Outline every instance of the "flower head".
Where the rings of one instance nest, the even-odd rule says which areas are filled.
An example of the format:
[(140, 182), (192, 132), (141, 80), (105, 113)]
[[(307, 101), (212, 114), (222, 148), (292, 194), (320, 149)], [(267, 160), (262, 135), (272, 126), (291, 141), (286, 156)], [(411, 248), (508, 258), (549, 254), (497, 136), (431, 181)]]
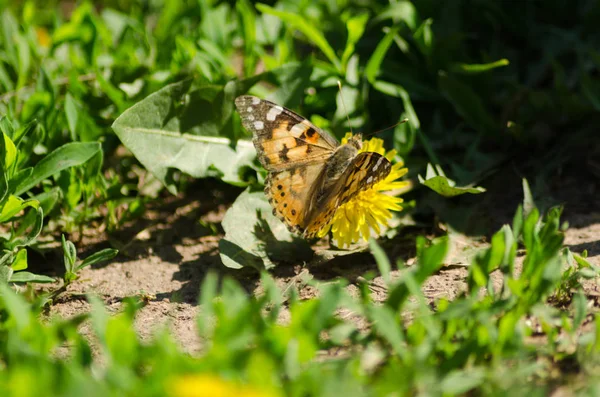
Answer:
[[(393, 215), (390, 211), (402, 211), (402, 198), (393, 196), (385, 193), (391, 191), (407, 187), (410, 182), (398, 180), (408, 172), (408, 168), (403, 168), (403, 162), (394, 163), (388, 176), (368, 189), (360, 192), (337, 209), (330, 223), (319, 232), (318, 236), (323, 237), (331, 230), (334, 240), (339, 247), (349, 246), (363, 238), (366, 242), (371, 235), (372, 228), (378, 236), (381, 232), (381, 226), (387, 227)], [(362, 149), (358, 152), (376, 152), (384, 156), (391, 162), (396, 155), (395, 149), (387, 152), (383, 146), (383, 139), (373, 138), (363, 142)], [(352, 134), (347, 134), (342, 143), (346, 143)]]

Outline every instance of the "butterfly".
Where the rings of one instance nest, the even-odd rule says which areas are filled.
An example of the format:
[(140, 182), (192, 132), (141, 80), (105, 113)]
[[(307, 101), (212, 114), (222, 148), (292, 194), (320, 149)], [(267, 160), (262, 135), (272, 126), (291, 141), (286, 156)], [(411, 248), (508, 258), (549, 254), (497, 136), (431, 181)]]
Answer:
[(313, 125), (310, 121), (288, 109), (257, 97), (244, 95), (236, 98), (235, 104), (244, 128), (252, 133), (254, 145), (260, 162), (268, 172), (264, 191), (273, 209), (273, 214), (285, 223), (290, 231), (298, 233), (307, 239), (316, 237), (319, 231), (331, 221), (337, 208), (361, 192), (368, 189), (386, 177), (392, 169), (390, 161), (377, 152), (359, 152), (362, 146), (362, 139), (360, 134), (353, 135), (346, 144), (341, 145), (333, 136)]

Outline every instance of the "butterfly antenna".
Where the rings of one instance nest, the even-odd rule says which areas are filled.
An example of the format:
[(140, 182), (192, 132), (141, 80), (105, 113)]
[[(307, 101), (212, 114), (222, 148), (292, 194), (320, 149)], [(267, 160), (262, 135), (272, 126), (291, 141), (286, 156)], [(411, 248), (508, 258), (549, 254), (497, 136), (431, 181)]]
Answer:
[(365, 135), (365, 137), (374, 135), (390, 129), (395, 128), (395, 127), (408, 121), (408, 118), (404, 118), (404, 119), (391, 126), (385, 128)]
[(348, 124), (350, 129), (350, 131), (353, 135), (353, 133), (349, 116), (347, 109), (344, 102), (342, 89), (342, 85), (340, 81), (338, 79), (337, 83), (339, 88), (341, 102), (347, 117)]

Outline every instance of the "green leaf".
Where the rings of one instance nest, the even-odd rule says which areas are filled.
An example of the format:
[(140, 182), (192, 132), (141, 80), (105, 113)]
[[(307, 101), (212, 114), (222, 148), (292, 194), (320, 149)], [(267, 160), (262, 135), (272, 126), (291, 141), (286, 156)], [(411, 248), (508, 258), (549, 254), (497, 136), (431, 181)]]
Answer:
[(368, 21), (369, 17), (368, 13), (364, 13), (352, 17), (347, 21), (346, 25), (348, 36), (346, 44), (341, 60), (342, 67), (345, 71), (349, 58), (353, 55), (355, 48), (356, 43), (358, 42), (364, 33), (367, 21)]
[(0, 87), (3, 87), (3, 92), (7, 92), (14, 91), (14, 84), (5, 67), (2, 62), (1, 64), (0, 62)]
[(225, 237), (219, 242), (220, 256), (225, 266), (238, 269), (245, 266), (249, 266), (260, 270), (274, 268), (277, 261), (288, 260), (292, 259), (294, 263), (300, 263), (309, 260), (313, 254), (309, 244), (304, 240), (288, 231), (286, 225), (272, 214), (272, 207), (267, 201), (262, 191), (252, 193), (247, 190), (238, 197), (232, 206), (227, 212), (222, 222), (222, 226), (225, 231)]
[[(112, 127), (123, 143), (149, 171), (161, 181), (171, 193), (176, 194), (176, 186), (171, 170), (177, 169), (197, 178), (210, 177), (221, 177), (225, 182), (241, 185), (245, 184), (240, 173), (243, 167), (250, 167), (256, 155), (252, 142), (239, 140), (234, 149), (231, 139), (212, 136), (189, 135), (185, 130), (192, 127), (188, 118), (194, 115), (185, 116), (190, 112), (211, 117), (213, 112), (212, 108), (182, 108), (180, 104), (183, 97), (190, 87), (191, 81), (187, 80), (182, 82), (169, 85), (149, 96), (126, 111), (114, 122)], [(219, 95), (227, 100), (215, 98), (214, 102), (222, 104), (217, 111), (229, 120), (233, 111), (233, 101), (239, 89), (237, 85), (226, 86)], [(204, 102), (208, 107), (212, 104)]]
[(319, 48), (336, 68), (337, 70), (341, 72), (341, 63), (334, 51), (316, 25), (310, 23), (303, 17), (293, 13), (277, 10), (264, 4), (257, 4), (256, 8), (264, 13), (279, 17), (288, 27), (297, 29), (305, 35), (307, 39)]
[(14, 271), (10, 266), (4, 264), (0, 264), (0, 285), (4, 285), (9, 282), (11, 278)]
[(8, 282), (17, 282), (26, 283), (30, 282), (37, 283), (53, 283), (57, 280), (48, 276), (35, 274), (30, 272), (20, 271), (13, 274)]
[(523, 209), (522, 205), (519, 205), (517, 209), (513, 218), (512, 229), (515, 238), (519, 238), (521, 234), (524, 220)]
[(214, 308), (213, 301), (217, 295), (219, 280), (218, 275), (213, 271), (209, 270), (201, 284), (200, 292), (199, 303), (203, 309), (202, 309), (197, 317), (197, 323), (199, 334), (208, 339), (212, 337), (212, 332), (214, 328)]
[(420, 284), (424, 282), (428, 277), (441, 268), (448, 253), (450, 247), (449, 238), (445, 236), (433, 239), (428, 247), (425, 238), (419, 236), (416, 241), (417, 259), (417, 264), (415, 274), (415, 281)]
[(71, 94), (67, 92), (65, 99), (65, 110), (68, 126), (71, 133), (71, 140), (77, 140), (78, 135), (77, 132), (78, 116), (79, 114), (75, 100)]
[[(7, 174), (4, 169), (0, 169), (0, 203), (2, 203), (6, 201), (9, 190), (11, 190), (9, 185), (7, 181)], [(1, 164), (0, 163), (0, 168), (3, 168)]]
[[(419, 286), (431, 275), (442, 267), (450, 246), (448, 236), (434, 239), (428, 247), (425, 237), (420, 236), (416, 239), (417, 261), (417, 265), (410, 270), (413, 277), (406, 277), (390, 290), (386, 305), (395, 310), (399, 310), (409, 296), (411, 290)], [(405, 280), (411, 280), (414, 285), (410, 286)]]
[(421, 23), (413, 35), (415, 42), (421, 53), (429, 57), (433, 51), (433, 32), (431, 28), (432, 23), (433, 23), (432, 19), (427, 19)]
[(454, 181), (446, 177), (440, 166), (436, 164), (435, 168), (430, 164), (428, 164), (426, 177), (425, 179), (418, 175), (419, 182), (428, 187), (437, 193), (445, 197), (453, 197), (467, 193), (474, 194), (479, 194), (484, 192), (487, 190), (482, 187), (456, 187)]
[(125, 93), (113, 85), (110, 80), (108, 80), (104, 77), (104, 73), (97, 67), (95, 70), (95, 76), (98, 83), (101, 89), (110, 99), (117, 107), (120, 111), (124, 111), (127, 107), (127, 103), (125, 99)]
[(9, 286), (4, 283), (0, 283), (0, 306), (8, 312), (8, 315), (14, 319), (15, 326), (16, 330), (21, 331), (31, 326), (32, 321), (34, 321), (30, 308), (24, 297), (13, 291)]
[(391, 19), (395, 22), (404, 22), (411, 31), (415, 31), (421, 23), (421, 21), (418, 12), (413, 3), (406, 1), (399, 1), (391, 4), (374, 18), (372, 22), (374, 24), (387, 19)]
[(577, 330), (584, 320), (587, 314), (588, 309), (587, 308), (588, 301), (583, 292), (579, 291), (573, 296), (572, 304), (574, 313), (573, 320), (573, 329)]
[(438, 76), (438, 82), (442, 92), (454, 107), (459, 114), (474, 128), (483, 133), (492, 134), (496, 134), (499, 129), (496, 122), (484, 106), (485, 101), (477, 95), (472, 88), (444, 72), (440, 72)]
[(414, 108), (408, 92), (405, 88), (399, 85), (378, 80), (373, 82), (373, 87), (377, 90), (385, 94), (399, 98), (402, 100), (406, 117), (410, 126), (416, 130), (420, 129), (420, 121), (416, 112)]
[[(17, 187), (20, 185), (32, 175), (33, 171), (33, 167), (27, 167), (20, 170), (14, 173), (7, 185), (7, 189), (6, 192), (15, 192)], [(3, 200), (5, 195), (0, 195)]]
[(303, 103), (304, 99), (306, 86), (311, 83), (311, 75), (314, 70), (311, 59), (308, 58), (304, 61), (299, 63), (297, 62), (289, 63), (284, 66), (273, 70), (272, 73), (266, 73), (262, 75), (266, 81), (278, 87), (275, 91), (270, 91), (266, 98), (274, 102), (285, 106), (289, 108), (297, 108)]
[(526, 178), (523, 178), (522, 182), (523, 194), (524, 195), (522, 209), (523, 207), (523, 216), (526, 218), (531, 214), (533, 210), (537, 209), (529, 184)]
[(56, 149), (41, 160), (36, 164), (31, 175), (26, 179), (16, 188), (15, 195), (21, 195), (45, 179), (65, 169), (83, 164), (93, 157), (97, 152), (102, 150), (99, 142), (72, 142), (64, 145)]
[(120, 252), (116, 249), (112, 249), (108, 248), (97, 252), (89, 256), (85, 259), (77, 266), (75, 270), (76, 272), (86, 267), (100, 262), (109, 260), (113, 258)]
[(71, 241), (65, 239), (64, 235), (61, 235), (64, 261), (65, 269), (67, 273), (75, 273), (75, 263), (77, 259), (76, 249), (74, 245)]
[(30, 199), (28, 200), (24, 200), (16, 196), (11, 195), (5, 203), (0, 211), (0, 223), (4, 223), (8, 221), (24, 209), (30, 207), (35, 209), (39, 208), (39, 201)]
[(479, 386), (486, 380), (484, 369), (474, 368), (470, 368), (465, 370), (455, 370), (447, 374), (443, 379), (440, 385), (441, 391), (446, 395), (462, 395)]
[(374, 84), (381, 67), (381, 65), (390, 47), (393, 42), (394, 36), (397, 35), (400, 27), (395, 25), (384, 37), (377, 45), (373, 53), (369, 59), (365, 68), (365, 74), (368, 80), (372, 84)]
[(399, 355), (401, 357), (405, 355), (405, 345), (403, 332), (393, 310), (388, 306), (377, 306), (373, 305), (369, 307), (368, 315), (371, 320), (376, 331), (379, 334), (390, 344), (395, 354)]
[(507, 66), (511, 63), (506, 59), (504, 58), (497, 61), (483, 64), (475, 64), (455, 63), (450, 65), (449, 70), (454, 73), (465, 74), (475, 74), (482, 73), (501, 67)]
[(15, 129), (12, 122), (11, 121), (8, 117), (4, 116), (0, 117), (0, 132), (1, 132), (6, 135), (12, 139), (15, 134)]
[[(511, 230), (508, 225), (504, 225), (501, 229), (492, 236), (491, 245), (488, 249), (476, 255), (469, 269), (468, 282), (469, 290), (477, 295), (479, 288), (489, 286), (490, 273), (501, 267), (505, 275), (512, 276), (517, 247)], [(494, 288), (488, 290), (489, 295), (494, 297)]]
[(386, 253), (376, 241), (376, 240), (372, 238), (369, 240), (369, 244), (371, 252), (376, 261), (379, 271), (387, 286), (391, 283), (390, 275), (391, 269), (391, 265)]
[(585, 259), (587, 257), (577, 254), (578, 253), (573, 253), (573, 257), (574, 259), (581, 268), (595, 268), (589, 261)]
[(13, 135), (9, 135), (9, 136), (16, 146), (18, 147), (22, 139), (27, 136), (32, 132), (35, 130), (38, 125), (38, 121), (34, 119), (19, 128), (15, 131)]
[(239, 14), (243, 29), (244, 47), (244, 67), (246, 76), (252, 75), (256, 67), (256, 53), (255, 49), (256, 43), (256, 16), (252, 4), (247, 0), (241, 0), (236, 2), (236, 8)]
[(16, 255), (14, 260), (11, 266), (14, 271), (18, 271), (26, 269), (28, 267), (27, 260), (27, 251), (24, 247), (23, 249), (19, 250)]
[(10, 169), (14, 163), (16, 159), (17, 153), (16, 147), (11, 139), (8, 135), (4, 134), (5, 155), (4, 160), (4, 166), (6, 170)]
[(3, 51), (10, 62), (11, 66), (14, 68), (17, 75), (17, 88), (21, 88), (26, 84), (29, 77), (29, 71), (31, 64), (31, 53), (29, 44), (26, 38), (21, 32), (19, 28), (19, 23), (9, 10), (5, 9), (2, 13), (0, 23), (3, 35)]
[(34, 196), (29, 200), (35, 200), (39, 202), (39, 208), (35, 211), (28, 211), (22, 218), (13, 234), (16, 236), (27, 234), (27, 230), (31, 228), (32, 232), (37, 229), (39, 229), (39, 225), (43, 225), (43, 214), (47, 214), (50, 213), (57, 203), (61, 196), (61, 191), (58, 186), (47, 191)]
[(103, 348), (107, 351), (106, 342), (107, 325), (111, 318), (104, 305), (102, 301), (99, 297), (95, 295), (90, 294), (86, 297), (91, 306), (90, 315), (91, 324)]
[[(19, 34), (18, 22), (14, 16), (9, 9), (4, 9), (1, 16), (0, 25), (3, 35), (3, 43), (4, 43), (7, 60), (12, 67), (16, 69), (18, 68), (18, 63), (17, 48), (14, 42), (13, 38)], [(13, 43), (13, 45), (6, 45), (9, 43)]]

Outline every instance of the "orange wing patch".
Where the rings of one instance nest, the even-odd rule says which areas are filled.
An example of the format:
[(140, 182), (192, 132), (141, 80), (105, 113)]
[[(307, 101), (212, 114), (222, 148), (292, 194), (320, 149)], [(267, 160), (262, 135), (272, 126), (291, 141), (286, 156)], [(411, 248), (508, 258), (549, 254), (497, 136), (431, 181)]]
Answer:
[(266, 181), (265, 193), (270, 203), (273, 207), (273, 214), (285, 223), (292, 232), (302, 232), (305, 226), (307, 203), (310, 194), (310, 190), (321, 171), (323, 165), (312, 165), (314, 166), (301, 167), (270, 173)]

